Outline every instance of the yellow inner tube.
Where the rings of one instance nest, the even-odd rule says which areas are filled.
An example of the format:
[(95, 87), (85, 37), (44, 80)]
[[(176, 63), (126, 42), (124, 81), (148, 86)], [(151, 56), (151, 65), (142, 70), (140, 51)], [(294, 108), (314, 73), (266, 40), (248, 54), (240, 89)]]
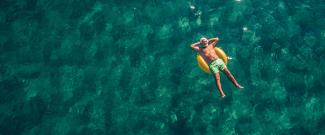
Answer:
[[(202, 55), (197, 54), (197, 57), (196, 57), (199, 67), (205, 72), (211, 74), (211, 72), (208, 65), (201, 56)], [(227, 66), (228, 60), (228, 58), (224, 51), (220, 48), (219, 47), (215, 47), (214, 49), (219, 58), (221, 58)]]

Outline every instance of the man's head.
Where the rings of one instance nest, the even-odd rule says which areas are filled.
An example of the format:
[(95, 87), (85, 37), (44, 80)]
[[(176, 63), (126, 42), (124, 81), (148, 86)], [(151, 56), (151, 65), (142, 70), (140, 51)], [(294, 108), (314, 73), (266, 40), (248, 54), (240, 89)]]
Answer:
[(204, 37), (203, 36), (200, 40), (200, 43), (204, 45), (207, 45), (208, 43), (208, 39)]

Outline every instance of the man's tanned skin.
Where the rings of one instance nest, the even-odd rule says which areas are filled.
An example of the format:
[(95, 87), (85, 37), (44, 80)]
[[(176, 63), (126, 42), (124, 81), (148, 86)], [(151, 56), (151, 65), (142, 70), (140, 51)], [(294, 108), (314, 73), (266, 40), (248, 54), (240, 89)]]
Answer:
[[(191, 48), (197, 51), (205, 61), (208, 65), (209, 64), (215, 60), (219, 59), (214, 49), (216, 45), (218, 42), (219, 38), (212, 38), (208, 40), (207, 38), (201, 38), (200, 41), (191, 45)], [(245, 88), (239, 84), (231, 73), (225, 65), (225, 68), (222, 70), (225, 75), (226, 73), (226, 75), (237, 88), (240, 89)], [(218, 89), (222, 98), (226, 96), (223, 91), (222, 88), (220, 81), (220, 76), (219, 72), (218, 72), (214, 74), (214, 76), (216, 83)]]

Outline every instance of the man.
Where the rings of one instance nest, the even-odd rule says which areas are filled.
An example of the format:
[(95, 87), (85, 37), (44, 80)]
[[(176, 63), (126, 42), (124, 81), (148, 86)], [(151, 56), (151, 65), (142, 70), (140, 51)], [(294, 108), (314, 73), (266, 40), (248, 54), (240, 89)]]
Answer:
[[(211, 72), (213, 73), (216, 83), (218, 89), (222, 98), (223, 98), (226, 96), (223, 91), (221, 85), (220, 81), (220, 77), (219, 70), (223, 71), (232, 82), (238, 89), (240, 89), (245, 88), (239, 84), (231, 73), (226, 66), (222, 59), (219, 58), (216, 53), (214, 49), (219, 39), (217, 38), (208, 39), (203, 37), (203, 38), (200, 39), (200, 41), (191, 45), (191, 48), (197, 51), (209, 66)], [(210, 41), (210, 45), (209, 43)]]

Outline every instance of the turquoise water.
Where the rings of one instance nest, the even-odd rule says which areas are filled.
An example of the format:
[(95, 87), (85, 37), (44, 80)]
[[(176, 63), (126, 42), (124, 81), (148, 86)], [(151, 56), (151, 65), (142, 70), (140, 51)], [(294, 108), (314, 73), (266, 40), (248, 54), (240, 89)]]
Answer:
[[(9, 0), (1, 0), (0, 8), (0, 135), (93, 135), (167, 135), (266, 135), (270, 134), (319, 135), (325, 134), (325, 107), (324, 103), (325, 77), (325, 2), (321, 0), (263, 0), (176, 0), (139, 0), (135, 1), (119, 0)], [(246, 88), (239, 92), (222, 73), (221, 80), (226, 95), (226, 99), (220, 99), (213, 77), (203, 72), (198, 68), (195, 58), (196, 53), (189, 47), (191, 43), (198, 41), (202, 36), (220, 38), (219, 45), (233, 59), (229, 61), (228, 67), (240, 83)]]

